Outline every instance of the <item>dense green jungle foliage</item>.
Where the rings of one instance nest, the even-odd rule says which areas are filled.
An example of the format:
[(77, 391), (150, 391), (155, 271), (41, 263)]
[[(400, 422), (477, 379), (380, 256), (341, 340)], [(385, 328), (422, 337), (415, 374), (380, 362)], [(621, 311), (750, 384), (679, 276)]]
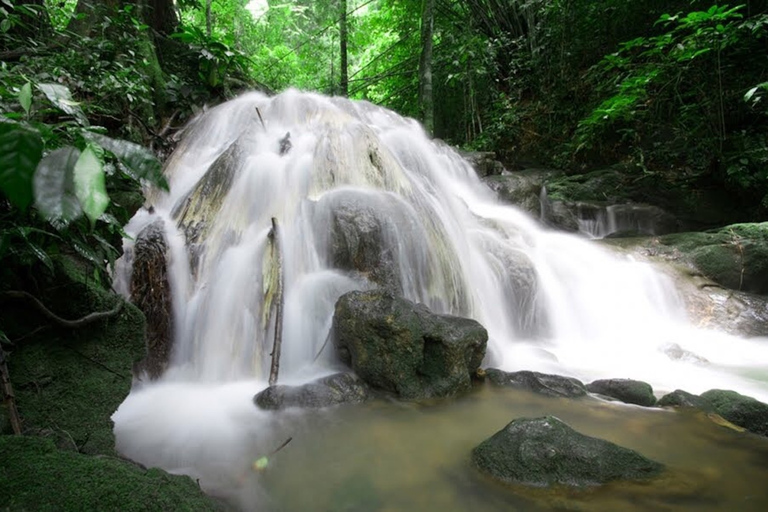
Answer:
[(531, 159), (574, 172), (620, 162), (629, 173), (683, 186), (719, 188), (744, 204), (744, 221), (764, 217), (768, 209), (768, 62), (768, 1), (723, 4), (696, 0), (630, 2), (573, 0), (343, 0), (324, 2), (301, 0), (0, 0), (0, 193), (0, 276), (5, 287), (18, 287), (37, 270), (52, 272), (51, 256), (65, 251), (80, 254), (93, 264), (95, 278), (106, 281), (105, 266), (119, 256), (120, 227), (141, 203), (140, 184), (164, 185), (158, 160), (172, 148), (174, 132), (199, 109), (255, 87), (272, 93), (290, 87), (365, 99), (420, 119), (435, 136), (468, 149), (493, 149), (510, 163)]

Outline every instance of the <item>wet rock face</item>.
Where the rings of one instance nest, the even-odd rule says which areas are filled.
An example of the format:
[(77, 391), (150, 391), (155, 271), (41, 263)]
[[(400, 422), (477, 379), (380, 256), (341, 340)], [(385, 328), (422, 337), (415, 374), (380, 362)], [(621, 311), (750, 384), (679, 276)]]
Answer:
[(365, 401), (371, 396), (368, 388), (362, 380), (350, 373), (337, 373), (300, 386), (275, 385), (269, 387), (255, 396), (254, 401), (260, 408), (270, 410), (278, 410), (290, 407), (315, 408), (320, 408), (349, 403), (357, 403)]
[(516, 206), (538, 218), (541, 214), (541, 205), (540, 198), (543, 186), (546, 181), (562, 174), (560, 171), (545, 169), (526, 169), (521, 171), (483, 177), (483, 182), (496, 192), (498, 197), (502, 202)]
[(607, 379), (595, 381), (587, 385), (587, 390), (591, 392), (614, 398), (626, 403), (639, 405), (647, 407), (653, 406), (656, 402), (652, 387), (648, 384), (644, 382), (628, 379)]
[(534, 392), (548, 396), (559, 397), (568, 397), (570, 398), (584, 396), (587, 394), (587, 390), (582, 382), (574, 378), (567, 377), (556, 375), (550, 375), (532, 371), (506, 372), (496, 369), (487, 369), (485, 372), (487, 380), (493, 384), (499, 386), (521, 389)]
[(461, 154), (472, 166), (480, 177), (499, 175), (505, 171), (503, 164), (496, 159), (496, 154), (493, 152), (485, 152), (480, 151), (476, 152), (466, 152)]
[(131, 302), (139, 308), (146, 317), (146, 335), (147, 357), (137, 364), (136, 370), (145, 371), (152, 378), (157, 378), (164, 372), (169, 363), (172, 347), (172, 309), (171, 294), (166, 257), (167, 245), (162, 218), (158, 219), (140, 232), (134, 246), (134, 257), (131, 284)]
[(334, 266), (339, 269), (355, 271), (364, 275), (371, 281), (393, 291), (400, 291), (401, 287), (399, 276), (396, 266), (396, 257), (388, 247), (386, 238), (389, 227), (387, 221), (382, 219), (375, 209), (357, 202), (350, 201), (337, 206), (332, 213), (331, 259)]
[(742, 395), (734, 391), (714, 389), (706, 392), (701, 395), (716, 413), (732, 423), (762, 436), (768, 436), (768, 405), (748, 396)]
[(558, 484), (573, 486), (597, 485), (616, 480), (630, 480), (645, 479), (658, 475), (663, 469), (663, 465), (648, 459), (636, 452), (603, 440), (584, 435), (574, 430), (556, 417), (548, 416), (534, 419), (523, 418), (514, 420), (501, 430), (475, 448), (472, 453), (472, 461), (483, 472), (500, 481), (535, 486)]
[(342, 296), (337, 303), (333, 323), (334, 345), (342, 361), (349, 365), (367, 383), (373, 387), (394, 393), (404, 399), (418, 399), (450, 396), (470, 389), (472, 376), (479, 366), (485, 354), (488, 335), (486, 330), (474, 320), (446, 315), (436, 315), (423, 305), (414, 303), (385, 291), (351, 292)]

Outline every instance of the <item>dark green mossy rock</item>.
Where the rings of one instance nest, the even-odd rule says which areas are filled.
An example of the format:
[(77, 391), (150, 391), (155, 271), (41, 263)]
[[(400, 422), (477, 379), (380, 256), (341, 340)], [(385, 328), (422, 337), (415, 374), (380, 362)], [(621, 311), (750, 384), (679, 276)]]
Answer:
[(708, 411), (712, 410), (712, 408), (707, 400), (697, 395), (692, 394), (682, 390), (676, 390), (665, 395), (657, 401), (657, 405), (661, 407), (681, 407), (701, 409), (701, 410)]
[[(134, 363), (145, 355), (144, 333), (145, 325), (144, 317), (136, 307), (125, 303), (117, 316), (77, 329), (54, 328), (29, 302), (4, 302), (0, 317), (0, 323), (11, 340), (24, 339), (16, 343), (8, 358), (8, 365), (23, 429), (30, 434), (44, 432), (57, 438), (70, 440), (70, 445), (88, 454), (114, 454), (114, 439), (110, 417), (130, 391), (132, 379), (131, 370)], [(63, 318), (74, 319), (96, 311), (110, 311), (122, 299), (101, 287), (89, 273), (88, 266), (72, 258), (60, 257), (55, 262), (55, 279), (41, 275), (37, 287), (27, 290), (37, 297), (52, 311)]]
[(698, 188), (685, 181), (675, 181), (657, 174), (644, 174), (637, 169), (617, 166), (611, 168), (595, 170), (587, 173), (555, 177), (545, 183), (550, 201), (561, 202), (600, 204), (604, 205), (611, 204), (642, 203), (656, 206), (670, 213), (679, 220), (683, 229), (706, 229), (740, 221), (743, 214), (724, 190), (705, 188)]
[(653, 406), (656, 402), (652, 387), (647, 383), (630, 379), (605, 379), (595, 381), (587, 385), (588, 391), (616, 399), (626, 403), (648, 407)]
[(165, 511), (200, 511), (217, 510), (213, 503), (190, 478), (182, 476), (174, 476), (157, 469), (144, 469), (139, 466), (112, 457), (83, 455), (74, 452), (58, 450), (50, 440), (24, 436), (0, 436), (0, 509), (12, 511), (72, 511), (95, 510), (144, 511), (150, 510)]
[(768, 295), (768, 222), (761, 223), (736, 224), (705, 232), (678, 233), (647, 239), (638, 239), (609, 242), (620, 246), (640, 248), (650, 255), (681, 264), (701, 274), (725, 288), (763, 295)]
[(433, 313), (424, 305), (414, 303), (385, 291), (351, 292), (344, 295), (337, 302), (333, 322), (334, 344), (342, 361), (351, 366), (357, 375), (372, 387), (395, 393), (406, 400), (450, 396), (470, 389), (472, 378), (484, 357), (488, 337), (487, 332), (478, 322), (470, 319)]
[(276, 385), (268, 387), (254, 397), (254, 401), (260, 408), (270, 410), (278, 410), (290, 407), (315, 408), (320, 408), (347, 403), (359, 403), (368, 400), (371, 396), (367, 387), (363, 381), (352, 373), (337, 373), (300, 386)]
[(507, 372), (492, 368), (485, 370), (486, 379), (494, 385), (519, 389), (530, 391), (548, 396), (573, 398), (587, 395), (587, 390), (582, 382), (574, 378), (529, 371)]
[(634, 451), (597, 438), (586, 436), (574, 430), (556, 417), (549, 416), (535, 419), (522, 418), (514, 420), (501, 430), (475, 448), (472, 453), (472, 461), (482, 471), (503, 482), (537, 486), (557, 484), (572, 486), (586, 486), (597, 485), (616, 480), (630, 480), (645, 479), (658, 475), (663, 469), (663, 465), (648, 459)]
[(716, 413), (732, 423), (759, 435), (768, 436), (768, 405), (748, 396), (742, 395), (734, 391), (714, 389), (701, 394), (701, 398), (705, 399)]

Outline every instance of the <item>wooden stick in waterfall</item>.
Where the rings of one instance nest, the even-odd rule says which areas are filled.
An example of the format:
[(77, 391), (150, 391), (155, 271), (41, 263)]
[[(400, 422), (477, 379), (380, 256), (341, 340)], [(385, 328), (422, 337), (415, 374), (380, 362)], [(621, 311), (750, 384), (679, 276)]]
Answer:
[(274, 342), (271, 355), (272, 359), (269, 380), (269, 385), (271, 386), (276, 384), (278, 377), (280, 359), (282, 336), (282, 319), (283, 297), (283, 273), (282, 256), (279, 241), (279, 232), (276, 217), (271, 219), (272, 225), (272, 229), (270, 230), (269, 237), (276, 255), (277, 275), (277, 286), (275, 291), (276, 297)]

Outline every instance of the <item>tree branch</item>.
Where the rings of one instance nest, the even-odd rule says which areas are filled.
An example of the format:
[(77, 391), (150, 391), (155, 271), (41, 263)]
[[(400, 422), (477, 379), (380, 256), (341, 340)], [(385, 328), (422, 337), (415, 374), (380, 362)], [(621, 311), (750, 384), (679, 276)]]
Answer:
[(115, 317), (119, 314), (123, 306), (122, 298), (113, 309), (108, 311), (98, 312), (91, 313), (75, 320), (68, 320), (60, 317), (48, 309), (45, 305), (32, 295), (23, 291), (6, 291), (0, 293), (0, 302), (4, 299), (25, 300), (32, 303), (40, 313), (55, 324), (61, 327), (73, 329), (79, 328), (101, 320)]

